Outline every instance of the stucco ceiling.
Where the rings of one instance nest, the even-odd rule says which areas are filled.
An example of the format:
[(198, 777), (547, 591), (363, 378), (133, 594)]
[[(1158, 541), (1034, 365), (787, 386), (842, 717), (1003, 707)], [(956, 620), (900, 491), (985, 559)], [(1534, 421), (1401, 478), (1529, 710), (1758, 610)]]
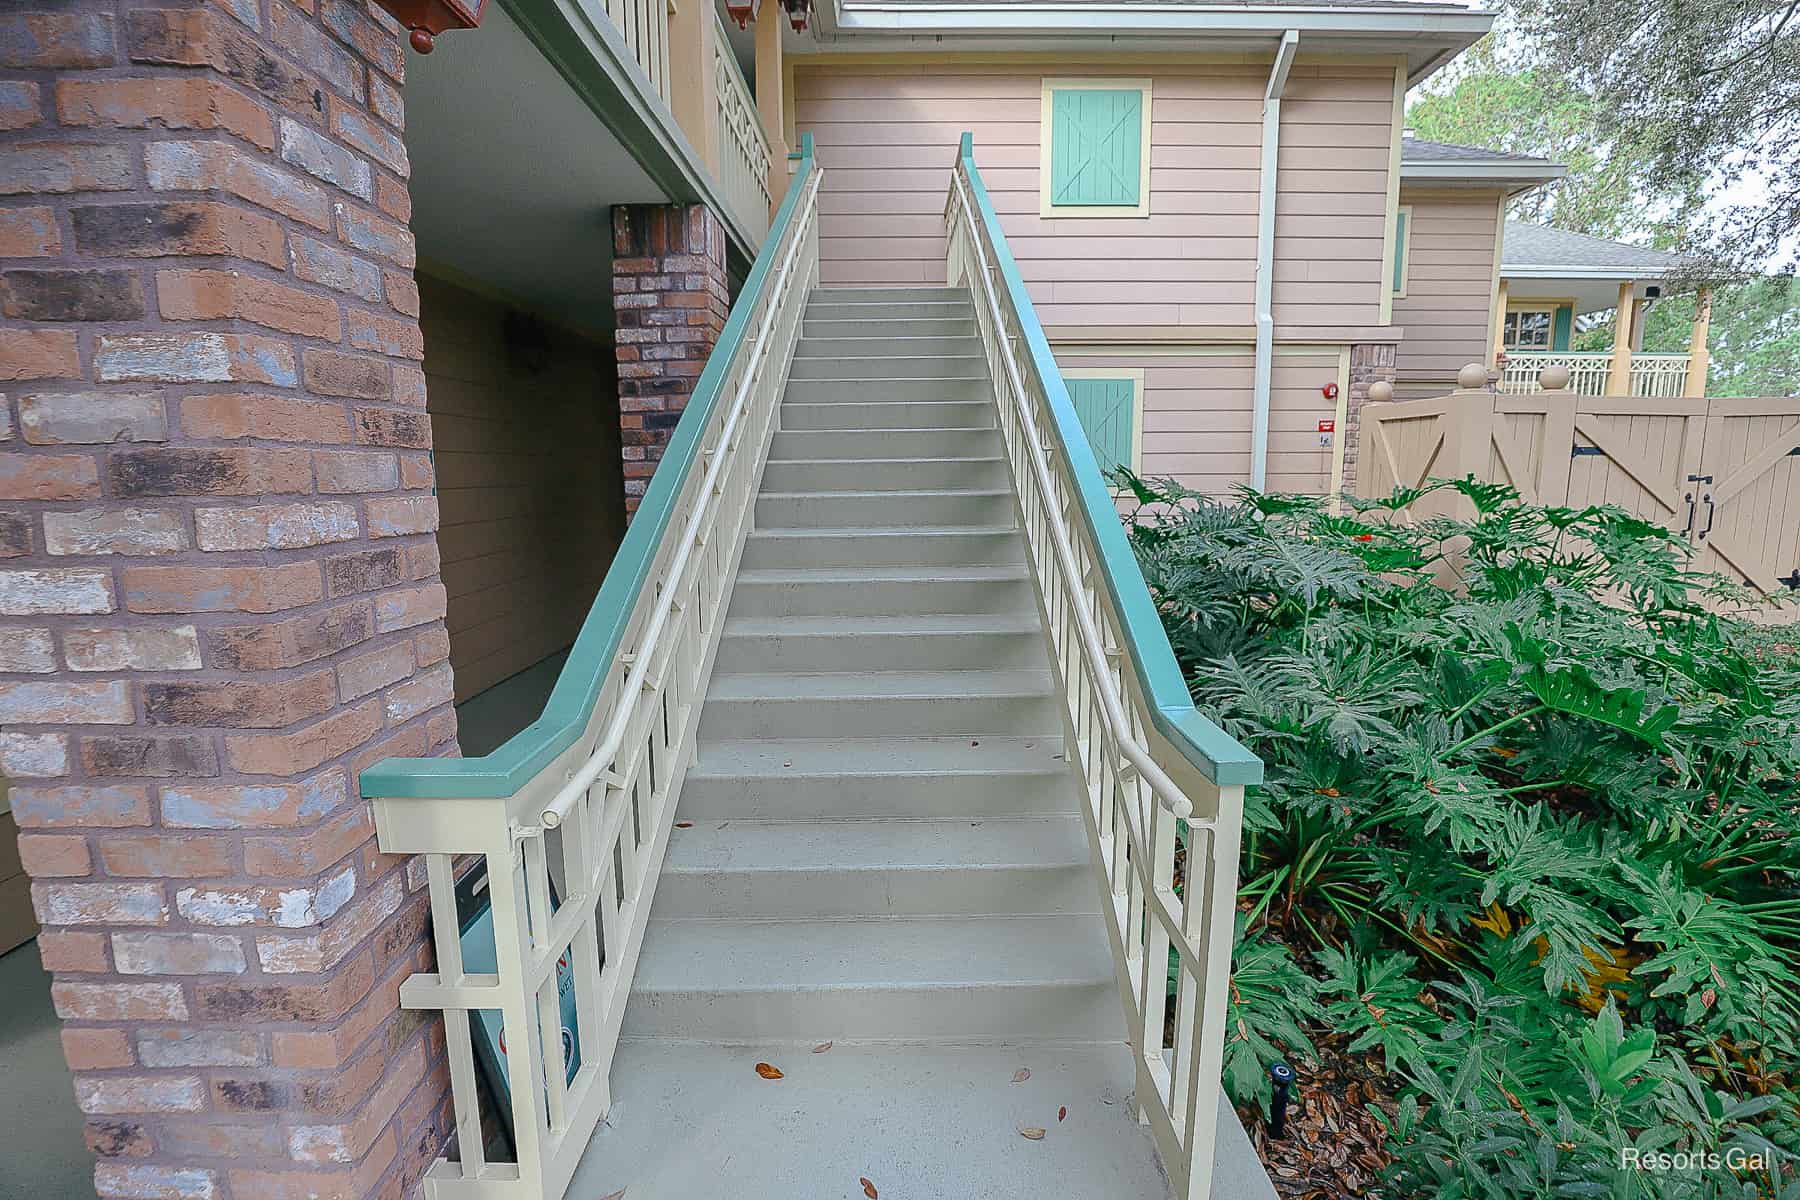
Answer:
[(413, 226), (423, 267), (517, 300), (583, 328), (609, 328), (612, 323), (610, 264), (610, 206), (619, 203), (660, 203), (665, 196), (498, 4), (489, 4), (481, 29), (442, 35), (430, 56), (408, 55), (406, 88), (406, 139), (412, 167)]

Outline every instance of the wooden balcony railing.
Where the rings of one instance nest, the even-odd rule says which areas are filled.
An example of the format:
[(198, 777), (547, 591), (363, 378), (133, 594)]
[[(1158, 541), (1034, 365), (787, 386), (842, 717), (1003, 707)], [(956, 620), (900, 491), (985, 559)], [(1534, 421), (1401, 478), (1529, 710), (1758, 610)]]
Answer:
[[(1531, 394), (1540, 390), (1538, 377), (1547, 367), (1562, 366), (1570, 369), (1569, 391), (1575, 394), (1596, 396), (1612, 394), (1609, 385), (1613, 356), (1611, 352), (1559, 352), (1510, 350), (1506, 352), (1504, 370), (1497, 389), (1506, 394)], [(1625, 394), (1643, 397), (1679, 397), (1685, 394), (1691, 358), (1690, 353), (1636, 353), (1631, 356), (1630, 383)]]

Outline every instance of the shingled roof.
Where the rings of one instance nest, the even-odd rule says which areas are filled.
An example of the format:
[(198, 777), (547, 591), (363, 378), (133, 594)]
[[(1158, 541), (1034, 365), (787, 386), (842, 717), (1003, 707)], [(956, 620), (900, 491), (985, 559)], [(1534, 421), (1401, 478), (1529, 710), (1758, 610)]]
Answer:
[(1631, 273), (1642, 276), (1658, 276), (1675, 269), (1682, 260), (1674, 254), (1537, 224), (1508, 220), (1505, 225), (1502, 256), (1502, 272), (1530, 271), (1541, 273), (1548, 269), (1563, 270), (1575, 275), (1595, 273)]

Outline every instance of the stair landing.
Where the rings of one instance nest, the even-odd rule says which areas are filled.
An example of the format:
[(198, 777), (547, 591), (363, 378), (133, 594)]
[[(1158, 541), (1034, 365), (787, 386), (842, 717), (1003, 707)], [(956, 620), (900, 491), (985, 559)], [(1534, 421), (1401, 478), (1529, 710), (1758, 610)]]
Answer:
[[(1073, 1200), (1149, 1200), (1169, 1195), (1147, 1128), (1136, 1123), (1130, 1056), (1117, 1046), (887, 1046), (839, 1044), (817, 1055), (805, 1044), (740, 1046), (630, 1039), (620, 1043), (612, 1077), (632, 1081), (592, 1140), (567, 1195), (595, 1200), (625, 1189), (624, 1200), (694, 1200), (699, 1197), (863, 1199), (862, 1178), (872, 1182), (881, 1200), (965, 1200), (1052, 1196)], [(776, 1065), (786, 1077), (767, 1081), (754, 1071), (758, 1061)], [(1041, 1141), (1023, 1137), (1020, 1127), (1045, 1129)], [(1030, 1071), (1029, 1080), (1011, 1082), (1021, 1067)]]

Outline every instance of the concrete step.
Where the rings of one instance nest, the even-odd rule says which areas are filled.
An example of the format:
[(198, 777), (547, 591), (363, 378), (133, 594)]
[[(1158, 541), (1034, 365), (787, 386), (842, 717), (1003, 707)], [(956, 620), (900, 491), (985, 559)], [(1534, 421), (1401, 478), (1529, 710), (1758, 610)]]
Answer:
[(850, 524), (892, 528), (965, 525), (988, 526), (1001, 525), (1015, 518), (1014, 498), (1010, 489), (948, 489), (893, 491), (780, 492), (765, 489), (755, 501), (755, 523), (762, 528), (818, 528)]
[(1024, 548), (1015, 524), (928, 526), (905, 527), (843, 526), (754, 530), (747, 536), (742, 564), (746, 569), (811, 568), (825, 569), (864, 566), (944, 565), (948, 566), (1008, 565), (1024, 563)]
[(878, 455), (899, 458), (974, 458), (997, 457), (1002, 451), (998, 429), (940, 428), (913, 428), (874, 430), (799, 430), (789, 427), (774, 434), (770, 455), (773, 460), (853, 459)]
[(1061, 735), (1050, 737), (807, 739), (790, 740), (714, 741), (703, 743), (684, 781), (678, 817), (696, 821), (739, 819), (794, 820), (828, 817), (964, 818), (975, 819), (1045, 813), (1074, 814), (1076, 798), (1069, 779)]
[(967, 316), (915, 317), (897, 317), (876, 313), (864, 316), (818, 319), (808, 315), (803, 318), (802, 336), (808, 338), (913, 336), (937, 336), (962, 337), (977, 336), (977, 327), (972, 314)]
[[(952, 429), (977, 430), (993, 428), (995, 414), (987, 400), (942, 400), (898, 397), (884, 388), (867, 399), (855, 401), (840, 398), (825, 402), (811, 402), (793, 397), (790, 385), (790, 398), (781, 406), (779, 417), (782, 430), (845, 430), (882, 431), (894, 429)], [(864, 444), (866, 450), (875, 450), (882, 443), (873, 441)]]
[(656, 918), (813, 919), (893, 916), (1099, 914), (1099, 887), (1091, 871), (1082, 819), (1070, 816), (967, 820), (711, 821), (673, 829), (654, 904)]
[(974, 306), (970, 300), (914, 300), (891, 302), (846, 301), (828, 297), (822, 298), (817, 293), (808, 303), (803, 315), (804, 321), (827, 320), (892, 320), (939, 319), (974, 320)]
[(1043, 669), (1048, 661), (1045, 641), (1035, 613), (1022, 614), (934, 615), (857, 617), (820, 616), (765, 619), (736, 618), (726, 623), (714, 668), (715, 674), (848, 671), (953, 670), (978, 666), (1001, 669)]
[[(691, 1200), (725, 1191), (733, 1197), (825, 1197), (861, 1200), (865, 1177), (885, 1200), (1013, 1200), (1025, 1197), (1067, 1197), (1073, 1200), (1166, 1200), (1169, 1192), (1148, 1127), (1139, 1125), (1130, 1099), (1137, 1079), (1128, 1046), (1027, 1043), (945, 1046), (859, 1044), (843, 1041), (816, 1055), (810, 1043), (761, 1042), (745, 1045), (627, 1037), (619, 1042), (612, 1072), (614, 1106), (590, 1140), (566, 1194), (586, 1198), (625, 1194), (632, 1200)], [(1221, 1098), (1215, 1139), (1213, 1195), (1220, 1200), (1276, 1200), (1274, 1189), (1232, 1107)], [(786, 1077), (764, 1082), (754, 1072), (759, 1061), (778, 1065)], [(1026, 1140), (1017, 1130), (1033, 1126), (1049, 1130), (1042, 1141)], [(1011, 1082), (1021, 1067), (1031, 1071), (1024, 1083)]]
[(1052, 735), (1061, 729), (1061, 713), (1051, 694), (1051, 676), (1047, 666), (1041, 670), (864, 671), (810, 674), (770, 673), (714, 674), (705, 701), (699, 731), (700, 739), (797, 738), (916, 736)]
[(1123, 1023), (1106, 936), (1098, 916), (944, 917), (773, 921), (661, 920), (652, 913), (624, 1021), (624, 1035), (694, 1038), (721, 1041), (789, 1040), (819, 1042), (838, 1039), (944, 1042), (972, 1039), (1109, 1041), (1122, 1039)]
[(765, 491), (790, 492), (890, 491), (960, 488), (1011, 488), (1011, 478), (1004, 459), (995, 456), (976, 458), (911, 457), (819, 459), (772, 459), (766, 463), (762, 483)]
[(1033, 587), (1023, 566), (1006, 564), (987, 566), (916, 566), (739, 570), (729, 614), (734, 617), (1024, 612), (1034, 610)]
[(986, 376), (966, 375), (956, 376), (946, 368), (939, 376), (878, 378), (790, 378), (783, 394), (784, 402), (814, 404), (840, 402), (858, 404), (871, 402), (912, 403), (939, 401), (979, 402), (991, 405), (991, 387)]
[(979, 358), (983, 356), (982, 343), (972, 330), (956, 336), (928, 336), (899, 331), (868, 336), (823, 338), (803, 335), (796, 349), (796, 357), (813, 358), (853, 357), (858, 358), (909, 358), (930, 357)]
[(904, 302), (931, 301), (971, 302), (971, 294), (968, 288), (926, 284), (922, 285), (828, 286), (815, 288), (809, 296), (809, 303), (868, 303), (884, 306)]
[(857, 355), (826, 351), (814, 356), (797, 353), (790, 366), (790, 379), (874, 380), (964, 378), (980, 378), (987, 369), (986, 357), (978, 353), (942, 354), (928, 352), (904, 356), (890, 353)]

